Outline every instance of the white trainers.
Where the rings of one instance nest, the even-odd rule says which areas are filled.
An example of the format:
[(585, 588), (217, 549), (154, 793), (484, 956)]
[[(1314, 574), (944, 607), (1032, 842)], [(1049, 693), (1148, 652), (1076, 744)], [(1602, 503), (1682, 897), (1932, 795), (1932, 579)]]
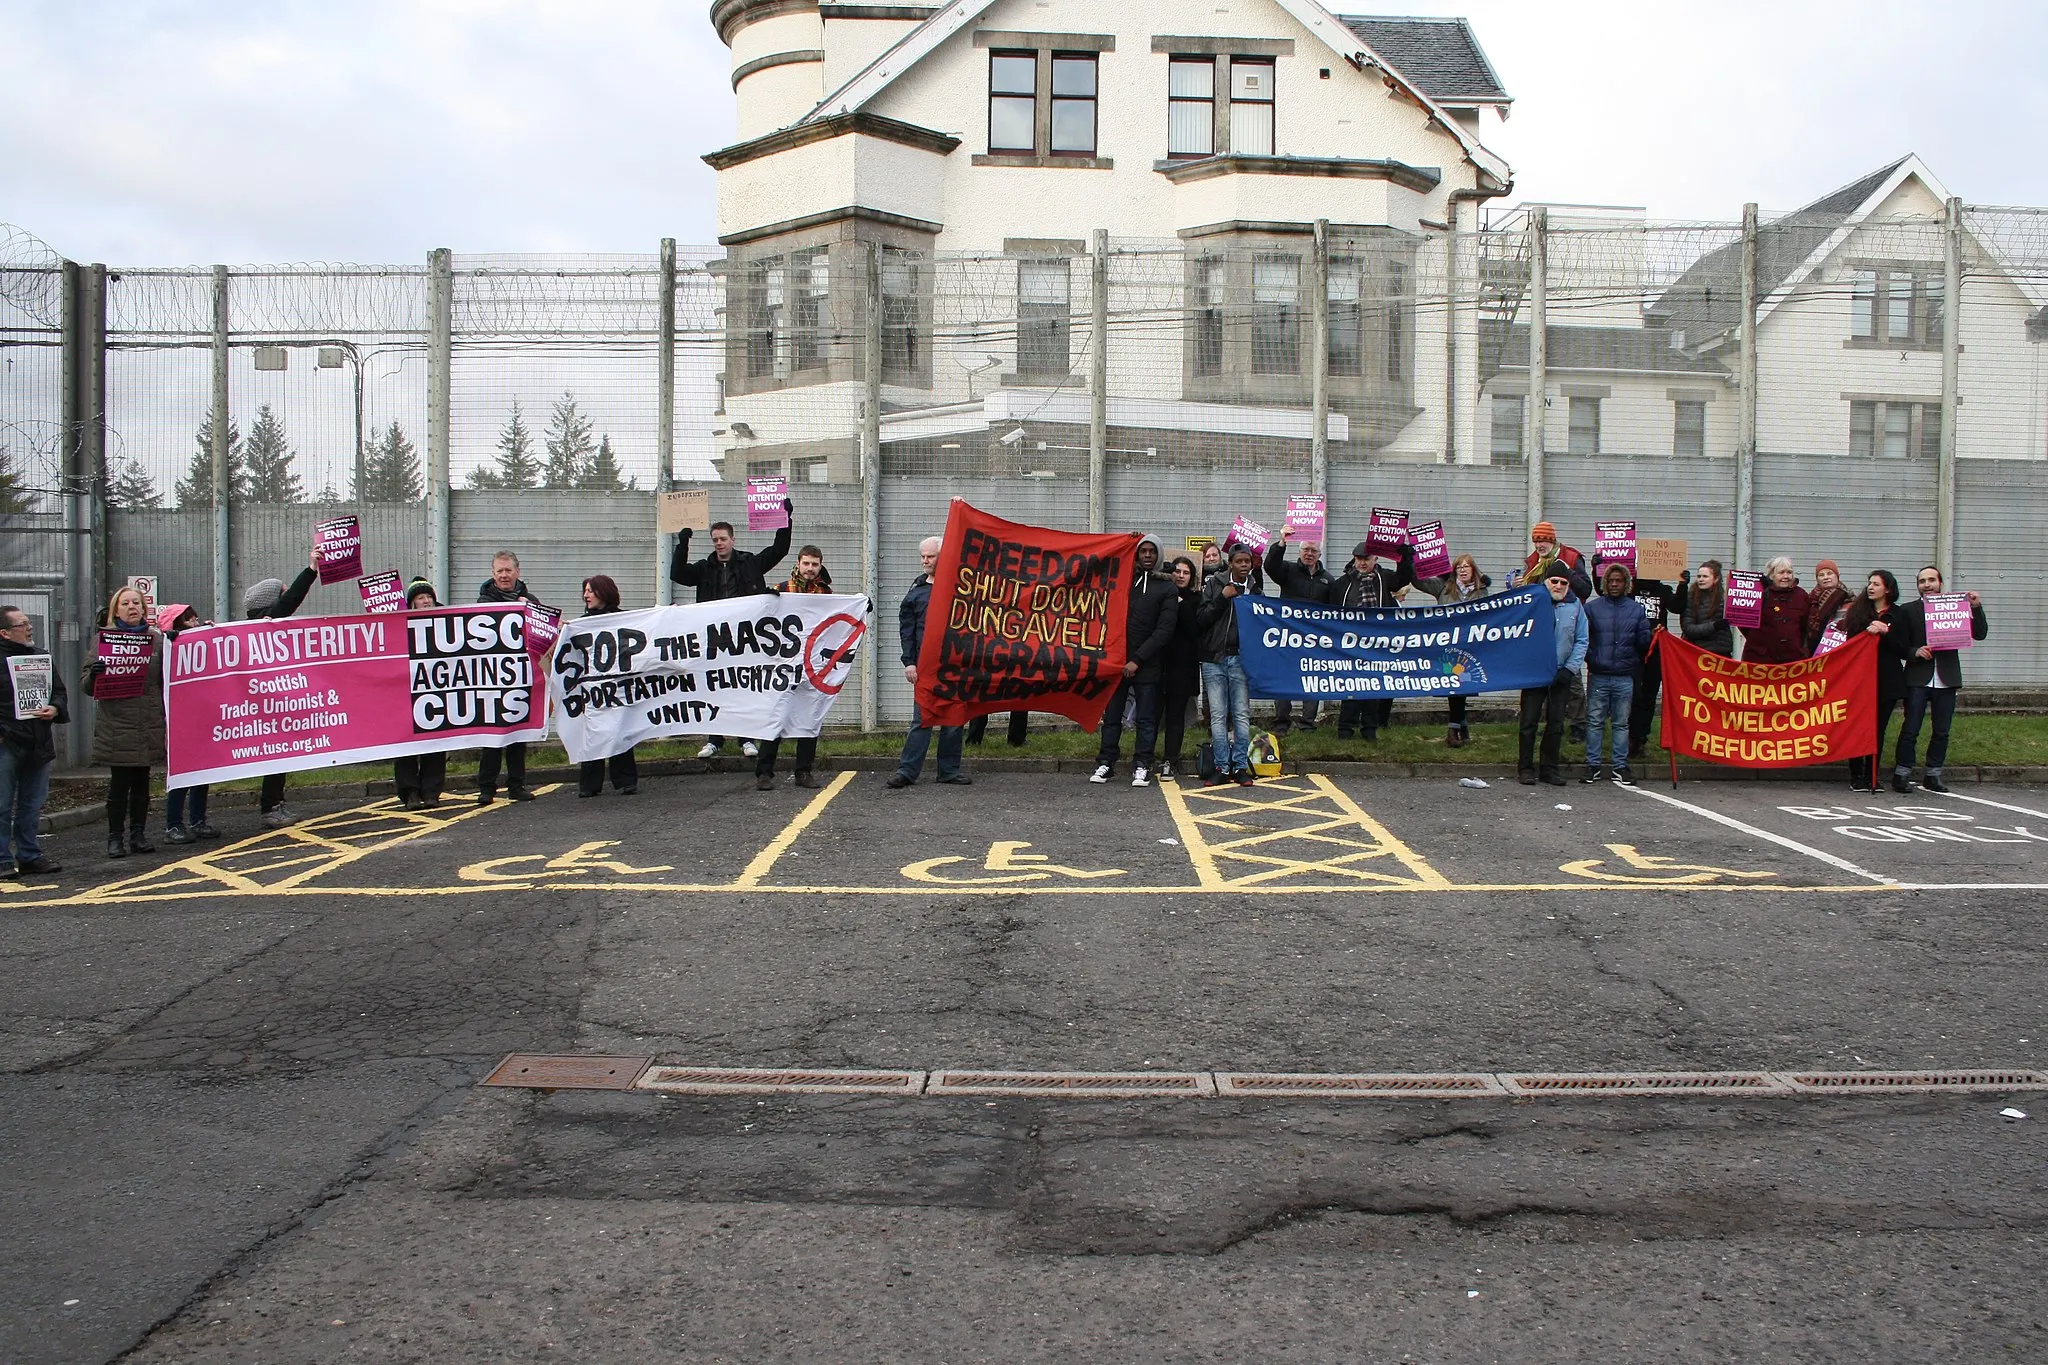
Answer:
[(1151, 786), (1151, 777), (1150, 770), (1141, 766), (1134, 769), (1131, 786), (1140, 788)]
[(745, 757), (752, 758), (758, 757), (759, 752), (759, 748), (757, 744), (750, 740), (742, 742), (742, 752)]
[(697, 753), (697, 758), (701, 760), (708, 760), (717, 756), (720, 751), (720, 747), (716, 742), (706, 742)]
[(280, 804), (263, 815), (262, 819), (266, 827), (273, 830), (286, 827), (294, 823), (294, 817), (284, 805)]
[(1110, 765), (1100, 764), (1094, 770), (1090, 780), (1094, 784), (1105, 784), (1110, 780), (1111, 769)]
[(1172, 762), (1161, 763), (1159, 770), (1159, 776), (1161, 780), (1173, 780), (1177, 776)]

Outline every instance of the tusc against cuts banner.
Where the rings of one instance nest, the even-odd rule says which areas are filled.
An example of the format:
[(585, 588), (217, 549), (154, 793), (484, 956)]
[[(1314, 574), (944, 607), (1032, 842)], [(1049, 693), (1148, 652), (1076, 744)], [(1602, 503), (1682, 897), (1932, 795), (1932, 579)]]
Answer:
[(862, 595), (765, 594), (708, 603), (599, 614), (563, 623), (547, 670), (557, 729), (572, 761), (609, 758), (645, 741), (687, 734), (719, 733), (763, 738), (816, 736), (850, 675), (867, 627), (870, 605)]
[(1532, 587), (1441, 607), (1375, 610), (1340, 609), (1266, 597), (1241, 597), (1236, 600), (1241, 658), (1252, 695), (1263, 698), (1347, 698), (1464, 695), (1547, 685), (1556, 674), (1553, 606), (1547, 590)]
[(522, 604), (483, 604), (399, 614), (247, 622), (187, 630), (170, 643), (166, 669), (167, 783), (177, 786), (463, 748), (494, 747), (544, 738), (545, 726), (525, 641), (525, 613)]

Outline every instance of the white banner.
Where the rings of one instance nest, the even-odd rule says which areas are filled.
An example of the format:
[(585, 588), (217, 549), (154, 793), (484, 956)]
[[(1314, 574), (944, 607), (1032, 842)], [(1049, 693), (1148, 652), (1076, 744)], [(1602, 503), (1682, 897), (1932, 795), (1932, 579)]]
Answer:
[(573, 762), (612, 757), (643, 741), (682, 735), (713, 734), (759, 739), (816, 736), (849, 677), (868, 628), (869, 602), (860, 595), (790, 593), (607, 614), (565, 621), (547, 672), (558, 731)]

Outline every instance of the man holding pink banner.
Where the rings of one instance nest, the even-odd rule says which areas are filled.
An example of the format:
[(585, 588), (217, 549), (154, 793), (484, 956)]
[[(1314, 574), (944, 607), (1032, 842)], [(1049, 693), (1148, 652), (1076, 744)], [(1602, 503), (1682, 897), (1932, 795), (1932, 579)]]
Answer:
[(1988, 637), (1988, 621), (1977, 592), (1946, 594), (1940, 568), (1929, 564), (1915, 576), (1919, 600), (1902, 605), (1901, 615), (1910, 634), (1911, 655), (1906, 665), (1905, 720), (1894, 755), (1894, 788), (1901, 791), (1910, 788), (1921, 725), (1931, 709), (1933, 728), (1926, 755), (1926, 769), (1921, 785), (1932, 792), (1947, 793), (1943, 772), (1962, 674), (1958, 650)]
[[(491, 575), (480, 587), (477, 598), (478, 603), (522, 604), (528, 612), (528, 650), (538, 663), (546, 657), (546, 651), (536, 653), (538, 634), (545, 634), (548, 651), (559, 635), (562, 612), (543, 606), (521, 578), (519, 557), (511, 550), (501, 550), (492, 558)], [(488, 806), (496, 800), (501, 767), (506, 779), (506, 796), (517, 803), (536, 799), (525, 783), (526, 744), (520, 741), (481, 749), (478, 756), (478, 806)], [(532, 630), (537, 617), (540, 622), (540, 632)]]

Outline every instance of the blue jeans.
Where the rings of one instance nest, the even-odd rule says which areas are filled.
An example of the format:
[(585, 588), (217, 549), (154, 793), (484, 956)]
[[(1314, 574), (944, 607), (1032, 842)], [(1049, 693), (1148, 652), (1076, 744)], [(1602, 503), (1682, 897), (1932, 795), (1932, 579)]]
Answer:
[[(1627, 766), (1629, 755), (1629, 724), (1634, 686), (1633, 675), (1596, 674), (1590, 674), (1587, 692), (1586, 742), (1588, 767), (1594, 770), (1607, 765), (1602, 752), (1611, 747), (1613, 766), (1619, 768)], [(1607, 732), (1612, 729), (1611, 746), (1607, 742)]]
[(1135, 766), (1148, 769), (1154, 765), (1155, 744), (1159, 718), (1159, 686), (1155, 683), (1139, 683), (1126, 678), (1113, 694), (1100, 726), (1100, 741), (1097, 759), (1098, 765), (1114, 766), (1121, 742), (1123, 713), (1127, 697), (1134, 699), (1135, 746), (1134, 751)]
[(47, 797), (53, 761), (29, 764), (4, 743), (0, 741), (0, 864), (5, 864), (10, 857), (16, 865), (34, 862), (43, 855), (37, 834), (41, 811)]
[[(907, 735), (899, 760), (898, 774), (913, 783), (920, 776), (930, 743), (933, 728), (925, 723), (920, 713), (914, 707), (912, 726)], [(937, 763), (939, 779), (944, 780), (960, 774), (964, 749), (964, 726), (949, 726), (939, 728)]]
[(1247, 771), (1250, 736), (1250, 701), (1247, 678), (1238, 655), (1229, 655), (1220, 662), (1202, 662), (1201, 669), (1204, 691), (1209, 707), (1212, 750), (1217, 768), (1224, 773)]
[(209, 784), (199, 784), (194, 786), (174, 789), (166, 794), (166, 824), (173, 827), (205, 823), (210, 789)]
[(1937, 777), (1943, 772), (1957, 700), (1957, 689), (1926, 686), (1909, 687), (1905, 702), (1903, 727), (1899, 735), (1894, 757), (1895, 773), (1909, 776), (1915, 765), (1915, 752), (1921, 729), (1930, 709), (1933, 717), (1932, 735), (1926, 753), (1926, 770)]

